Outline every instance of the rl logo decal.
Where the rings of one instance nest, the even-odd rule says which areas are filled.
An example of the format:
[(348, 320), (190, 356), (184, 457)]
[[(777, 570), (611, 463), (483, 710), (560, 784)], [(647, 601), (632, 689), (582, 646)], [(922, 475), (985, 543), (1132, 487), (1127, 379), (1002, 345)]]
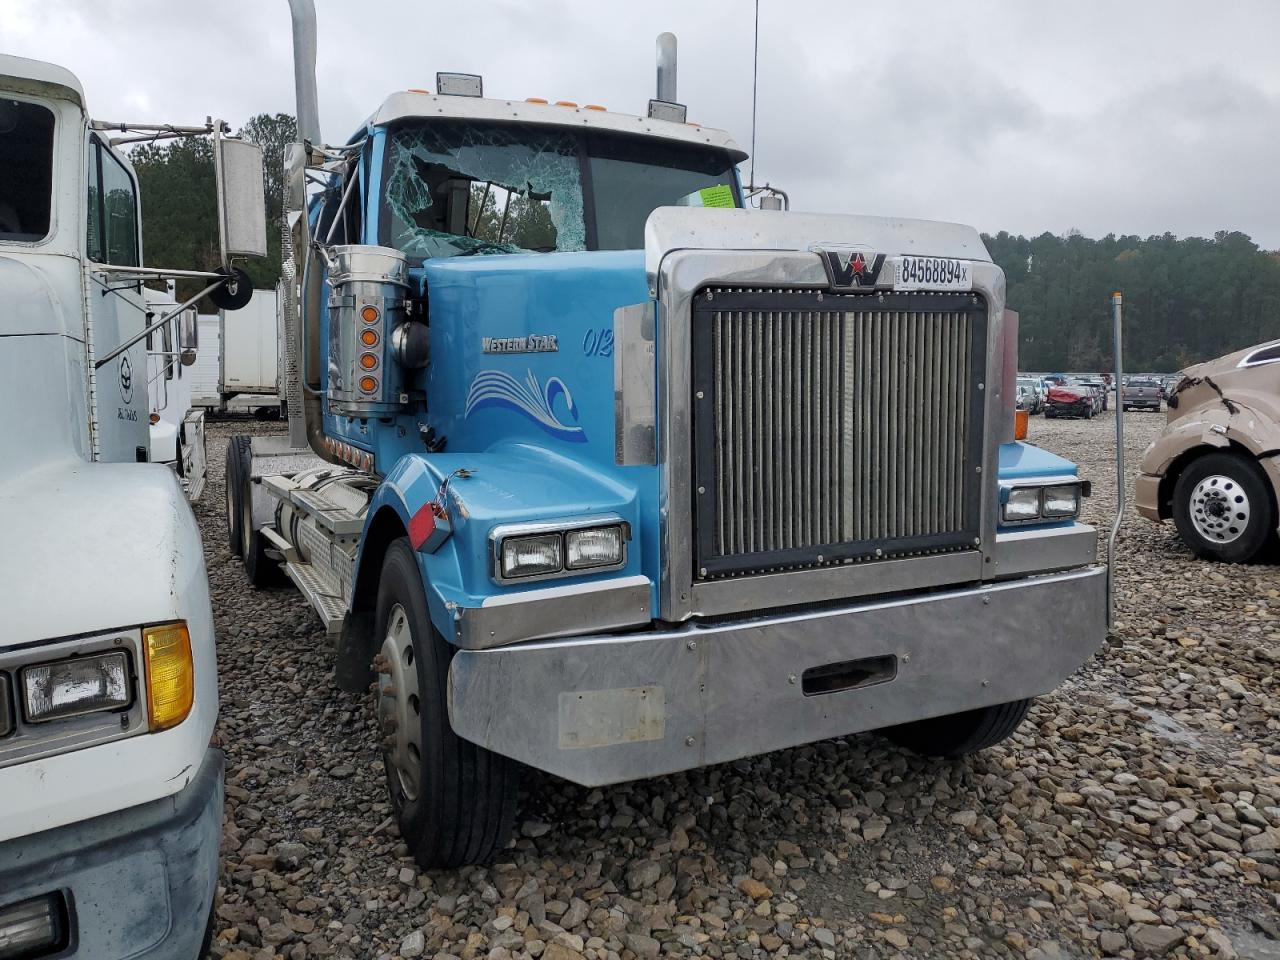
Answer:
[(855, 249), (851, 250), (847, 249), (821, 249), (817, 250), (824, 264), (832, 289), (847, 289), (870, 288), (875, 286), (885, 259), (885, 255)]

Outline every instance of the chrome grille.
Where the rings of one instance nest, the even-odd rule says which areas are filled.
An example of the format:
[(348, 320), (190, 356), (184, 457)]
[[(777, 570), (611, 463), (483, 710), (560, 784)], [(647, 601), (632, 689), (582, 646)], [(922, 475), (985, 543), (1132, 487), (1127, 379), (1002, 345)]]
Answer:
[(694, 311), (695, 513), (699, 575), (704, 577), (973, 547), (979, 528), (978, 466), (981, 454), (981, 381), (985, 358), (985, 313), (980, 299), (970, 295), (825, 295), (812, 291), (712, 290), (699, 294)]

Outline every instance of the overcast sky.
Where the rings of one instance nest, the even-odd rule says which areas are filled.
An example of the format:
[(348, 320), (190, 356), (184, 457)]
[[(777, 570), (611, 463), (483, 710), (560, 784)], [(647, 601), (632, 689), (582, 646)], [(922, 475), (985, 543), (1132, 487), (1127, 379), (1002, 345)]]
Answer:
[[(1273, 0), (1114, 0), (855, 3), (836, 0), (761, 0), (757, 176), (789, 191), (795, 209), (927, 217), (968, 222), (985, 231), (1114, 233), (1208, 235), (1219, 229), (1242, 230), (1268, 248), (1280, 248), (1280, 55), (1280, 4)], [(437, 69), (482, 73), (488, 97), (568, 99), (640, 114), (654, 91), (654, 35), (670, 29), (680, 38), (679, 95), (693, 120), (728, 129), (746, 149), (750, 147), (753, 0), (469, 0), (444, 4), (420, 0), (319, 0), (319, 97), (325, 138), (343, 141), (391, 90), (433, 86)], [(0, 51), (57, 62), (79, 75), (95, 118), (196, 123), (211, 113), (237, 124), (256, 112), (294, 111), (287, 0), (0, 0)]]

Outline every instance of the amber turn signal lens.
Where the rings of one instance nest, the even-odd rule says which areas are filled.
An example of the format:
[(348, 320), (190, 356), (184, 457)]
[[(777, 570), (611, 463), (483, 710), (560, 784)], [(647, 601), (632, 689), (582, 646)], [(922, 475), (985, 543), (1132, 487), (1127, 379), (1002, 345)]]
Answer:
[(374, 354), (368, 353), (363, 353), (360, 358), (360, 365), (367, 370), (371, 370), (375, 368), (377, 364), (377, 358)]
[(376, 379), (372, 377), (367, 376), (361, 378), (359, 382), (360, 389), (366, 393), (374, 393), (377, 389), (378, 384)]
[(360, 337), (361, 341), (365, 346), (372, 347), (377, 345), (379, 338), (377, 331), (371, 329), (367, 329), (362, 332)]
[(143, 634), (146, 662), (146, 675), (149, 727), (151, 733), (171, 728), (182, 722), (191, 712), (194, 700), (194, 670), (189, 632), (186, 623), (179, 622), (144, 627)]
[(369, 305), (365, 305), (361, 310), (360, 315), (364, 322), (372, 324), (378, 320), (379, 316), (379, 311), (375, 306)]
[(1025, 410), (1015, 410), (1015, 440), (1021, 441), (1026, 439), (1028, 435), (1029, 423), (1029, 411)]

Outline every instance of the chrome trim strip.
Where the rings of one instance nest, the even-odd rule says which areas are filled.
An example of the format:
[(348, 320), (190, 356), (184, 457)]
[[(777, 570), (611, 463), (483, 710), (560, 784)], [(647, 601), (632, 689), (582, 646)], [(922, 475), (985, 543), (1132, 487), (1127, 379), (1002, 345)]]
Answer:
[(963, 552), (840, 565), (809, 570), (798, 570), (748, 577), (697, 582), (692, 585), (693, 610), (696, 616), (718, 616), (828, 601), (834, 597), (858, 597), (981, 581), (983, 574), (983, 558), (976, 550)]
[(614, 316), (615, 461), (619, 466), (654, 465), (657, 461), (656, 411), (657, 405), (657, 376), (655, 346), (656, 309), (653, 301), (616, 308)]
[(1076, 568), (1094, 563), (1096, 559), (1097, 529), (1089, 524), (1075, 523), (1069, 526), (1040, 529), (1015, 529), (997, 533), (993, 564), (996, 579), (1003, 579), (1035, 573)]
[(494, 595), (486, 598), (480, 607), (457, 607), (454, 611), (455, 624), (454, 643), (462, 649), (479, 650), (515, 643), (646, 625), (651, 622), (651, 583), (646, 576), (633, 576)]

